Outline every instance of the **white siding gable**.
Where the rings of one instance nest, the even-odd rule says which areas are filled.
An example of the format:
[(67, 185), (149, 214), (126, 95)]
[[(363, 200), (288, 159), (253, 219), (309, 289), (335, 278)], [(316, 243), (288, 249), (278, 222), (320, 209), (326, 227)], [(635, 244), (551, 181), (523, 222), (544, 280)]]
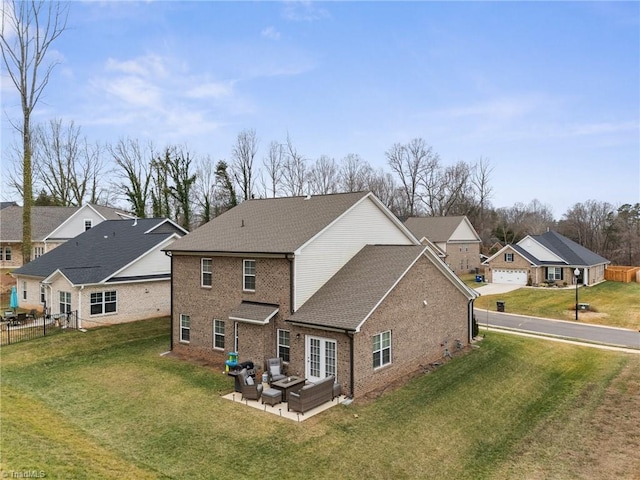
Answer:
[(161, 244), (157, 245), (150, 251), (146, 253), (112, 276), (116, 277), (134, 277), (152, 275), (166, 274), (171, 272), (171, 259), (161, 251), (175, 241), (178, 237), (177, 236), (169, 239)]
[(87, 204), (79, 209), (72, 215), (68, 219), (49, 235), (48, 239), (68, 239), (76, 237), (85, 231), (85, 220), (92, 220), (92, 226), (95, 226), (106, 219)]
[(530, 237), (528, 236), (518, 242), (518, 246), (519, 246), (532, 255), (536, 258), (542, 261), (547, 261), (554, 262), (565, 263), (563, 259), (559, 257), (542, 245)]
[(462, 220), (456, 229), (455, 229), (450, 238), (449, 241), (454, 242), (479, 242), (477, 235), (471, 225), (466, 221)]
[(387, 244), (410, 245), (415, 243), (401, 228), (374, 203), (369, 197), (365, 198), (309, 242), (295, 252), (295, 295), (294, 310), (300, 308), (311, 296), (346, 264), (349, 260), (367, 244)]

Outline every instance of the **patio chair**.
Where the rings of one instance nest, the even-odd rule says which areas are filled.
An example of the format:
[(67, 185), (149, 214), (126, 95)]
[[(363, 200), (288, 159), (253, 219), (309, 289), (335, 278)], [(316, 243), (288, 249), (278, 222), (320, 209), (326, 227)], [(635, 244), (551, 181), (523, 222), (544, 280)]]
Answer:
[(268, 382), (270, 386), (275, 382), (284, 379), (286, 376), (285, 366), (281, 358), (271, 358), (267, 360), (267, 366), (266, 370), (268, 374)]
[(21, 324), (25, 323), (27, 318), (27, 314), (25, 313), (18, 313), (16, 319), (17, 324)]
[(246, 368), (244, 368), (239, 372), (238, 376), (240, 380), (240, 384), (242, 396), (243, 399), (254, 400), (259, 400), (263, 391), (263, 387), (261, 383), (256, 383), (253, 377), (249, 375)]

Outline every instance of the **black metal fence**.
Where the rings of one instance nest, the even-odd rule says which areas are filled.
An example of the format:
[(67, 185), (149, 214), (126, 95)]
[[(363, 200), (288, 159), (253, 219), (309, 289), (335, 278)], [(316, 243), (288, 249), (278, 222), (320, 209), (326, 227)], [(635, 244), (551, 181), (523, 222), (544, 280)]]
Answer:
[(8, 345), (19, 342), (41, 337), (59, 332), (64, 329), (78, 329), (78, 321), (77, 312), (73, 311), (65, 314), (18, 314), (13, 317), (5, 317), (0, 324), (0, 346)]

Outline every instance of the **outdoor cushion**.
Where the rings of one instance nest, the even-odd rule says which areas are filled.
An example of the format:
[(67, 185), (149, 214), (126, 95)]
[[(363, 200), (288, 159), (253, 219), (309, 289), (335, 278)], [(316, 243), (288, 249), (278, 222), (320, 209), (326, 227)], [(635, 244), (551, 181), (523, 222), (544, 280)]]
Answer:
[(270, 372), (272, 376), (280, 375), (280, 367), (277, 365), (271, 365), (270, 368)]
[(252, 377), (250, 376), (248, 376), (245, 380), (247, 385), (254, 385), (254, 381)]

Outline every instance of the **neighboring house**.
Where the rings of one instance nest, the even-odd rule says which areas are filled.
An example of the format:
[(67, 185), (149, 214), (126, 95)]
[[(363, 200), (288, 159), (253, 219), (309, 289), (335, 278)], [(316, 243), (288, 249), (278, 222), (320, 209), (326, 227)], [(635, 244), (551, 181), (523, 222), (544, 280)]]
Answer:
[[(105, 220), (133, 218), (131, 215), (110, 207), (87, 204), (81, 207), (33, 206), (31, 211), (32, 237), (32, 243), (31, 260), (38, 258), (63, 243)], [(0, 210), (0, 268), (15, 268), (23, 265), (22, 246), (23, 222), (23, 208), (14, 204)]]
[(289, 363), (288, 372), (315, 381), (334, 374), (346, 394), (360, 396), (378, 389), (443, 356), (446, 348), (461, 348), (470, 342), (473, 300), (477, 295), (456, 277), (429, 247), (424, 245), (370, 192), (318, 196), (248, 200), (172, 244), (168, 249), (172, 257), (172, 350), (186, 356), (207, 358), (222, 365), (229, 351), (238, 351), (240, 361), (251, 360), (261, 369), (268, 358), (279, 357)]
[(480, 252), (481, 240), (471, 223), (466, 216), (448, 216), (446, 217), (410, 217), (405, 221), (405, 225), (423, 244), (429, 241), (438, 248), (446, 264), (457, 274), (476, 272), (481, 263)]
[(80, 327), (120, 323), (166, 315), (170, 313), (170, 289), (171, 261), (164, 251), (174, 241), (188, 232), (168, 219), (150, 219), (106, 220), (51, 251), (12, 272), (17, 281), (20, 308), (41, 310), (45, 307), (51, 314), (77, 312)]
[(483, 263), (487, 266), (486, 273), (486, 281), (494, 283), (525, 285), (532, 285), (536, 286), (543, 283), (572, 284), (576, 283), (574, 272), (576, 268), (580, 270), (578, 282), (584, 285), (592, 285), (604, 280), (604, 273), (608, 260), (554, 231), (549, 231), (541, 235), (528, 235), (516, 244), (505, 246)]

